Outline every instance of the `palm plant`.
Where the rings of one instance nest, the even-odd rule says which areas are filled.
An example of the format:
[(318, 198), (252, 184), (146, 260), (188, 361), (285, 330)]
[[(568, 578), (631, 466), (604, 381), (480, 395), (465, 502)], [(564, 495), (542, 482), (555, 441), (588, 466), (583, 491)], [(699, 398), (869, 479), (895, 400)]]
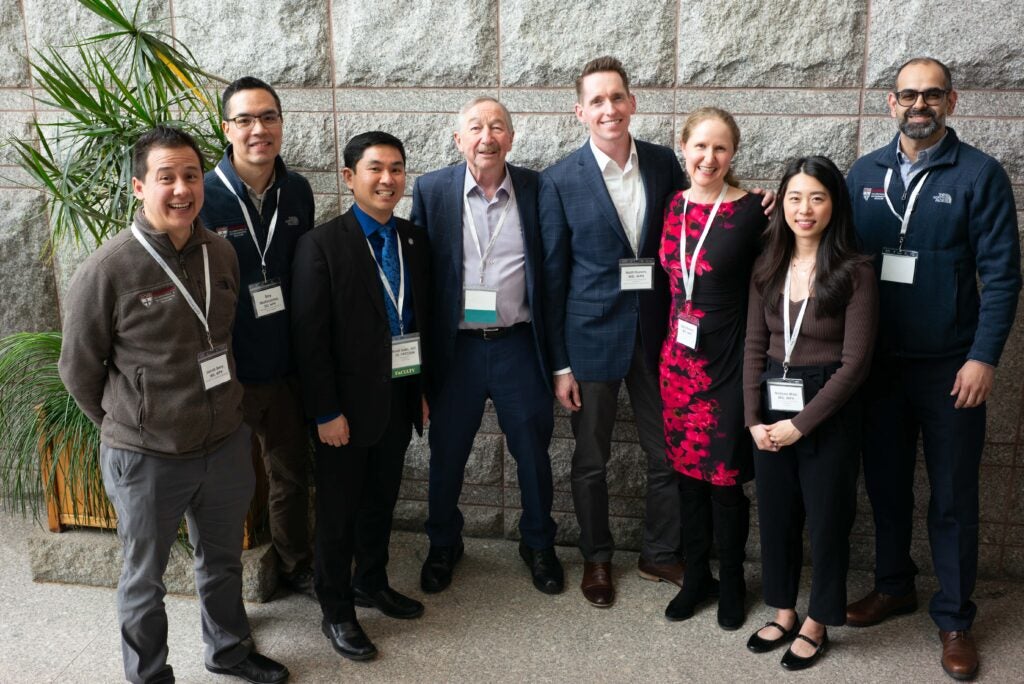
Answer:
[[(149, 28), (140, 20), (140, 0), (129, 15), (116, 0), (77, 0), (80, 4), (103, 20), (109, 29), (63, 48), (50, 47), (30, 62), (41, 108), (57, 110), (54, 119), (32, 122), (35, 140), (9, 139), (20, 165), (32, 179), (31, 187), (45, 193), (51, 230), (45, 255), (50, 258), (59, 245), (69, 242), (85, 249), (93, 248), (125, 226), (137, 203), (130, 189), (132, 147), (140, 135), (158, 123), (176, 125), (192, 133), (208, 158), (217, 158), (224, 146), (215, 99), (206, 87), (212, 78), (196, 64), (189, 50), (172, 36)], [(98, 469), (98, 430), (80, 411), (56, 374), (61, 340), (60, 332), (17, 333), (0, 340), (0, 435), (5, 436), (0, 451), (0, 494), (12, 509), (37, 512), (41, 490), (51, 495), (59, 474), (82, 493), (70, 505), (94, 512), (107, 506)]]

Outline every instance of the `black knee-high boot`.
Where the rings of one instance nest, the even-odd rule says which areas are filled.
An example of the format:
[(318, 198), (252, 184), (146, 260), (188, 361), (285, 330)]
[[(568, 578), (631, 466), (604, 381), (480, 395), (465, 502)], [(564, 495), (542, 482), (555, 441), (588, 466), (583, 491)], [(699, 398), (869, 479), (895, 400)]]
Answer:
[(719, 625), (726, 630), (735, 630), (740, 628), (745, 620), (745, 604), (746, 588), (744, 574), (745, 547), (749, 531), (749, 499), (740, 491), (740, 497), (734, 497), (727, 505), (713, 496), (712, 501), (712, 512), (718, 552), (720, 562), (719, 569), (720, 590), (717, 617)]
[(710, 484), (681, 475), (682, 537), (686, 565), (683, 586), (666, 608), (665, 615), (671, 621), (681, 621), (692, 617), (697, 606), (717, 594), (717, 583), (711, 574), (709, 560), (712, 538)]

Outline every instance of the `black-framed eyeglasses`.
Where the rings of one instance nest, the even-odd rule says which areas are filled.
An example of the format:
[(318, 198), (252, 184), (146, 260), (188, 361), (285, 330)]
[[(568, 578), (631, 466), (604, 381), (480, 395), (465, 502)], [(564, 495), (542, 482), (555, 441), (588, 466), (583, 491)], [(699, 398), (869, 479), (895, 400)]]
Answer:
[(276, 127), (281, 125), (283, 118), (279, 112), (267, 112), (258, 116), (248, 115), (239, 115), (225, 120), (234, 123), (237, 128), (244, 130), (251, 128), (258, 119), (266, 128)]
[(935, 88), (921, 91), (910, 89), (899, 90), (894, 93), (897, 101), (900, 105), (907, 107), (913, 106), (917, 102), (918, 98), (923, 96), (925, 103), (929, 105), (939, 105), (950, 91), (945, 89)]

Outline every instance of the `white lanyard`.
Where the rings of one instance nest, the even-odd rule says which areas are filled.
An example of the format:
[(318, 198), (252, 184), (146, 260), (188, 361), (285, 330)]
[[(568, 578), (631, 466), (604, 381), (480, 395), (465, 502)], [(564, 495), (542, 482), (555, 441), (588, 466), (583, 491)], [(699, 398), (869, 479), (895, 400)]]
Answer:
[(215, 168), (215, 172), (238, 202), (241, 209), (250, 235), (255, 245), (257, 251), (260, 257), (264, 283), (267, 279), (267, 271), (265, 258), (271, 244), (275, 231), (280, 201), (281, 188), (278, 187), (276, 199), (275, 210), (269, 225), (265, 247), (261, 251), (255, 232), (253, 224), (247, 207), (241, 197), (237, 195), (228, 179), (219, 166)]
[(884, 191), (885, 199), (890, 210), (901, 222), (901, 228), (899, 242), (899, 249), (902, 249), (903, 241), (908, 229), (909, 222), (921, 189), (930, 171), (924, 173), (912, 191), (907, 204), (906, 212), (902, 215), (897, 212), (893, 206), (888, 194), (889, 187), (893, 173), (893, 171), (890, 167), (887, 171), (884, 181)]
[(490, 238), (485, 250), (482, 252), (474, 217), (468, 199), (468, 195), (464, 196), (464, 210), (469, 222), (470, 231), (474, 245), (480, 258), (480, 285), (484, 284), (484, 278), (486, 265), (500, 233), (510, 209), (514, 202), (515, 196), (510, 184), (510, 190), (508, 198)]
[(684, 196), (684, 203), (682, 221), (680, 233), (680, 261), (683, 272), (683, 285), (685, 291), (687, 306), (692, 298), (699, 253), (729, 188), (729, 184), (723, 184), (723, 187), (709, 215), (702, 233), (693, 251), (690, 265), (687, 269), (685, 252), (686, 238), (686, 228), (688, 204), (688, 198)]
[(133, 235), (162, 269), (181, 293), (186, 302), (200, 321), (206, 332), (211, 349), (213, 345), (208, 320), (211, 298), (210, 272), (207, 245), (202, 244), (206, 296), (205, 301), (205, 314), (200, 309), (188, 290), (155, 249), (144, 236), (133, 221), (131, 228)]
[(794, 326), (791, 333), (790, 322), (790, 310), (791, 268), (787, 270), (784, 288), (783, 316), (784, 330), (784, 352), (783, 377), (785, 378), (787, 373), (791, 356), (797, 340), (810, 296), (810, 287), (808, 287), (807, 295), (803, 301)]
[(396, 229), (395, 240), (396, 248), (398, 252), (399, 262), (399, 291), (397, 300), (386, 275), (377, 260), (376, 255), (368, 238), (366, 240), (371, 255), (378, 270), (379, 277), (391, 302), (395, 306), (400, 330), (400, 334), (404, 334), (403, 308), (405, 292), (404, 259), (400, 238)]

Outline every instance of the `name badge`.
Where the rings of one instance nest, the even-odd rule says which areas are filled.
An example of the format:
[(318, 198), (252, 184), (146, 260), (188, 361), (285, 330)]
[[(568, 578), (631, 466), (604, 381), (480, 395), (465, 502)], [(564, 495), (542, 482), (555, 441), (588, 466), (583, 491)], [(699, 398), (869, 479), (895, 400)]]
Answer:
[(620, 277), (620, 291), (653, 290), (653, 272), (655, 263), (654, 259), (647, 258), (645, 259), (619, 259)]
[(231, 380), (231, 375), (228, 360), (228, 354), (226, 345), (222, 345), (198, 354), (198, 360), (205, 390), (208, 391)]
[(681, 344), (695, 351), (697, 350), (699, 334), (699, 319), (691, 315), (685, 314), (680, 314), (678, 321), (676, 339), (677, 343)]
[(418, 332), (392, 337), (392, 378), (401, 378), (419, 374), (421, 369), (421, 356), (420, 337)]
[(766, 380), (768, 390), (769, 410), (784, 412), (798, 412), (803, 410), (804, 404), (803, 379), (778, 378)]
[(885, 248), (882, 255), (881, 281), (905, 284), (913, 284), (918, 253), (913, 251)]
[(465, 296), (464, 319), (466, 323), (475, 323), (494, 324), (498, 323), (497, 310), (497, 289), (480, 286), (465, 287), (464, 292)]
[(282, 288), (279, 279), (273, 279), (264, 282), (249, 284), (249, 290), (252, 301), (255, 317), (259, 318), (284, 311), (285, 305)]

